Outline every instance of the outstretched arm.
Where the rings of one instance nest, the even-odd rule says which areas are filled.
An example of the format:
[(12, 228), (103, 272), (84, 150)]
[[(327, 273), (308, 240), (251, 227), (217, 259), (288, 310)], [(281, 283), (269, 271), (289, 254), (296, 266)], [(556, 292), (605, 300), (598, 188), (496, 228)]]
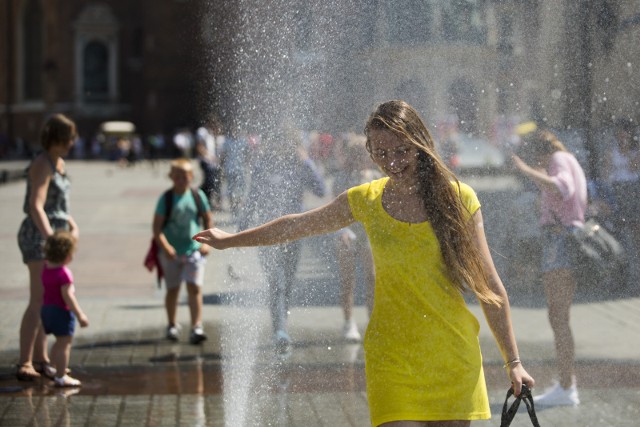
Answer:
[(303, 213), (286, 215), (259, 226), (236, 233), (228, 233), (216, 228), (205, 230), (193, 236), (194, 240), (211, 246), (217, 249), (224, 249), (232, 247), (265, 246), (283, 243), (303, 238), (335, 231), (347, 226), (355, 221), (352, 215), (346, 191), (332, 201), (325, 205)]
[(504, 301), (501, 306), (480, 302), (482, 308), (488, 324), (495, 338), (505, 363), (505, 368), (510, 379), (513, 384), (513, 388), (516, 395), (520, 395), (522, 383), (525, 383), (529, 388), (533, 388), (535, 381), (524, 368), (520, 359), (515, 337), (513, 330), (508, 296), (494, 265), (485, 236), (481, 211), (479, 210), (473, 215), (472, 222), (475, 242), (481, 253), (490, 288)]
[(530, 166), (525, 162), (518, 156), (514, 154), (512, 156), (512, 160), (515, 165), (520, 172), (531, 179), (539, 188), (554, 191), (559, 191), (555, 182), (552, 177), (550, 177), (544, 169), (536, 169)]

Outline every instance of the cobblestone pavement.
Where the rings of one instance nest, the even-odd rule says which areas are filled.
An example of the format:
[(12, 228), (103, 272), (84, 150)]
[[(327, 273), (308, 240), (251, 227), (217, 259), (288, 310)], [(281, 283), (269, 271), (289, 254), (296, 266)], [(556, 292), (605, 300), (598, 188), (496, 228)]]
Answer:
[[(84, 385), (80, 390), (58, 390), (47, 381), (26, 384), (16, 381), (13, 374), (18, 352), (18, 330), (27, 295), (27, 270), (21, 263), (15, 237), (22, 216), (24, 181), (0, 184), (0, 284), (2, 316), (0, 320), (0, 426), (165, 426), (369, 426), (361, 345), (345, 343), (340, 337), (343, 316), (337, 304), (339, 291), (331, 256), (321, 256), (318, 248), (331, 248), (330, 237), (307, 240), (289, 324), (295, 344), (289, 357), (276, 356), (270, 341), (269, 316), (261, 302), (264, 296), (260, 270), (254, 250), (215, 251), (209, 258), (206, 275), (204, 320), (209, 339), (201, 346), (188, 345), (186, 335), (178, 344), (163, 340), (165, 321), (162, 292), (155, 287), (152, 276), (141, 265), (150, 237), (150, 217), (157, 197), (169, 186), (167, 163), (120, 168), (110, 163), (69, 161), (68, 168), (73, 183), (72, 210), (81, 230), (80, 248), (73, 264), (78, 299), (90, 318), (90, 327), (77, 331), (70, 367)], [(541, 426), (637, 426), (640, 415), (640, 298), (631, 294), (623, 298), (577, 303), (572, 310), (581, 405), (574, 408), (537, 409)], [(538, 382), (537, 392), (552, 384), (554, 349), (544, 306), (517, 303), (513, 307), (513, 320), (523, 360)], [(507, 385), (500, 357), (477, 304), (470, 307), (481, 321), (481, 341), (493, 415), (490, 421), (473, 422), (474, 426), (497, 426)], [(354, 312), (361, 331), (367, 324), (366, 310), (359, 304)], [(225, 212), (215, 215), (221, 227), (233, 228)], [(179, 309), (179, 319), (186, 328), (189, 311), (184, 303)], [(521, 413), (511, 425), (530, 426), (526, 413)], [(512, 295), (526, 295), (525, 291), (513, 289)], [(309, 204), (322, 202), (311, 198)]]

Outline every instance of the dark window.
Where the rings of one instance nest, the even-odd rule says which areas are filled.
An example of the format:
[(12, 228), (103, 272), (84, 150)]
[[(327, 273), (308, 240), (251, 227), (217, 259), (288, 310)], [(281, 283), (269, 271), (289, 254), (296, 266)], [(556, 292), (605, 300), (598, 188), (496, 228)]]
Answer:
[(401, 2), (389, 2), (386, 6), (389, 30), (388, 37), (390, 42), (412, 44), (427, 42), (431, 37), (433, 21), (432, 16), (432, 9), (431, 4), (422, 0), (406, 0)]
[(43, 14), (39, 0), (29, 0), (25, 6), (23, 20), (23, 51), (24, 65), (23, 74), (24, 78), (23, 83), (23, 96), (25, 100), (38, 100), (43, 98)]
[(108, 50), (104, 43), (93, 41), (85, 46), (83, 58), (83, 92), (86, 101), (97, 101), (106, 100), (109, 89), (109, 75), (108, 71), (109, 57)]

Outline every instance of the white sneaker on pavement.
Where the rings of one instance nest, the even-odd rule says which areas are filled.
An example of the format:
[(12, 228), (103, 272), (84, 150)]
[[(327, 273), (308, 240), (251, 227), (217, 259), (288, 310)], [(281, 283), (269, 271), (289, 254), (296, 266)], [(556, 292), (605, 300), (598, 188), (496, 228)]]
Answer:
[(201, 325), (198, 325), (193, 328), (192, 327), (190, 338), (190, 343), (195, 345), (199, 344), (207, 339), (207, 337)]
[(346, 321), (343, 327), (343, 335), (344, 339), (350, 342), (361, 342), (361, 336), (358, 330), (357, 325), (354, 320), (349, 320), (351, 321)]
[(178, 323), (174, 325), (168, 325), (167, 327), (166, 334), (166, 338), (169, 340), (174, 341), (178, 341), (181, 329), (181, 327)]
[(541, 395), (533, 397), (534, 403), (541, 406), (576, 406), (580, 404), (580, 402), (576, 385), (574, 380), (572, 385), (568, 389), (564, 389), (557, 381), (553, 386), (545, 390), (545, 392)]

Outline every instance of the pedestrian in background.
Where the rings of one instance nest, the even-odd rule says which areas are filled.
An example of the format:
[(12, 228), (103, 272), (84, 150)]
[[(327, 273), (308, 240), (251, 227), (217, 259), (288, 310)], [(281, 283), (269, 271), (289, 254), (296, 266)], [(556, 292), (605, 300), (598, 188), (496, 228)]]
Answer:
[(558, 360), (559, 382), (555, 384), (542, 395), (535, 396), (534, 400), (540, 405), (554, 406), (559, 405), (572, 406), (580, 404), (575, 375), (575, 346), (570, 324), (570, 310), (576, 288), (573, 260), (574, 251), (569, 236), (573, 228), (584, 226), (584, 217), (587, 205), (587, 189), (585, 173), (577, 160), (565, 147), (552, 132), (545, 130), (538, 130), (526, 141), (533, 163), (532, 167), (516, 155), (512, 156), (515, 166), (536, 184), (541, 192), (540, 215), (540, 225), (542, 229), (542, 269), (544, 290), (547, 302), (549, 319), (554, 335), (555, 346)]
[(51, 356), (56, 372), (54, 383), (56, 387), (80, 387), (82, 382), (67, 375), (76, 319), (82, 328), (89, 325), (89, 321), (76, 299), (74, 282), (72, 272), (67, 266), (72, 260), (76, 244), (74, 237), (68, 232), (58, 230), (46, 240), (44, 248), (46, 262), (42, 272), (43, 294), (43, 304), (41, 310), (41, 319), (45, 334), (52, 334), (57, 338), (51, 349)]
[[(301, 137), (295, 129), (281, 128), (264, 136), (260, 145), (255, 164), (252, 170), (250, 187), (238, 226), (241, 231), (251, 225), (259, 224), (282, 215), (303, 212), (303, 196), (307, 190), (319, 197), (323, 197), (326, 191), (323, 177), (319, 173), (314, 162), (308, 157), (307, 152), (302, 146)], [(287, 330), (287, 320), (292, 290), (300, 256), (300, 243), (291, 241), (278, 246), (260, 248), (259, 257), (262, 268), (266, 275), (269, 293), (269, 302), (275, 345), (278, 353), (287, 353), (292, 342)]]
[(605, 165), (604, 176), (607, 186), (604, 187), (610, 190), (611, 197), (608, 205), (616, 234), (621, 237), (629, 236), (632, 244), (634, 253), (640, 253), (640, 145), (634, 123), (626, 119), (618, 119), (614, 127), (614, 137), (608, 147), (605, 158)]
[(229, 205), (233, 221), (238, 221), (239, 216), (242, 203), (243, 203), (246, 189), (246, 167), (249, 150), (247, 135), (239, 129), (237, 129), (224, 137), (224, 143), (221, 148), (220, 159), (224, 174), (224, 180), (226, 183), (226, 195)]
[(63, 157), (68, 155), (77, 137), (76, 124), (63, 114), (56, 114), (47, 119), (42, 129), (40, 139), (43, 151), (34, 158), (27, 170), (27, 186), (23, 208), (26, 217), (21, 224), (18, 234), (18, 242), (23, 261), (28, 266), (30, 288), (28, 305), (22, 319), (20, 329), (20, 354), (16, 374), (18, 379), (24, 381), (32, 381), (43, 375), (52, 380), (57, 372), (50, 364), (48, 353), (46, 338), (41, 326), (40, 311), (42, 303), (43, 289), (41, 277), (44, 265), (44, 256), (43, 247), (46, 238), (52, 235), (58, 229), (68, 230), (77, 241), (79, 234), (78, 227), (70, 214), (69, 205), (70, 182), (66, 172)]
[(159, 247), (158, 256), (166, 284), (165, 306), (168, 322), (166, 333), (167, 340), (178, 341), (181, 328), (177, 320), (177, 308), (181, 283), (186, 282), (187, 294), (191, 320), (190, 343), (198, 344), (207, 339), (202, 323), (202, 308), (203, 300), (202, 289), (204, 278), (205, 257), (209, 252), (209, 246), (194, 241), (189, 237), (200, 229), (199, 219), (205, 229), (212, 226), (212, 215), (206, 195), (199, 189), (192, 189), (193, 169), (190, 160), (182, 158), (171, 161), (171, 166), (169, 176), (173, 183), (172, 188), (161, 196), (157, 203), (153, 220), (153, 235)]
[[(344, 316), (343, 337), (350, 342), (357, 342), (361, 340), (361, 336), (353, 316), (354, 296), (357, 274), (357, 264), (359, 260), (364, 281), (366, 296), (366, 304), (369, 316), (372, 309), (375, 280), (375, 272), (368, 238), (364, 229), (360, 223), (355, 223), (350, 226), (339, 230), (336, 237), (336, 252), (342, 292), (341, 301)], [(334, 163), (332, 191), (335, 197), (352, 187), (371, 181), (375, 177), (382, 177), (366, 154), (366, 136), (351, 133), (336, 141), (334, 152)]]
[(389, 101), (378, 106), (366, 123), (367, 148), (373, 160), (388, 176), (350, 189), (326, 205), (301, 214), (286, 215), (261, 226), (233, 234), (217, 229), (206, 230), (195, 235), (194, 239), (220, 249), (232, 247), (274, 245), (314, 235), (336, 231), (357, 221), (362, 223), (370, 239), (376, 270), (374, 305), (364, 340), (367, 395), (373, 425), (423, 425), (427, 421), (438, 421), (439, 426), (470, 426), (470, 420), (491, 418), (478, 338), (479, 324), (465, 303), (462, 292), (469, 288), (477, 297), (504, 359), (508, 377), (517, 396), (524, 382), (532, 388), (535, 380), (522, 367), (512, 327), (508, 297), (493, 263), (485, 236), (479, 202), (472, 188), (460, 182), (446, 166), (435, 150), (433, 139), (416, 111), (404, 101)]

